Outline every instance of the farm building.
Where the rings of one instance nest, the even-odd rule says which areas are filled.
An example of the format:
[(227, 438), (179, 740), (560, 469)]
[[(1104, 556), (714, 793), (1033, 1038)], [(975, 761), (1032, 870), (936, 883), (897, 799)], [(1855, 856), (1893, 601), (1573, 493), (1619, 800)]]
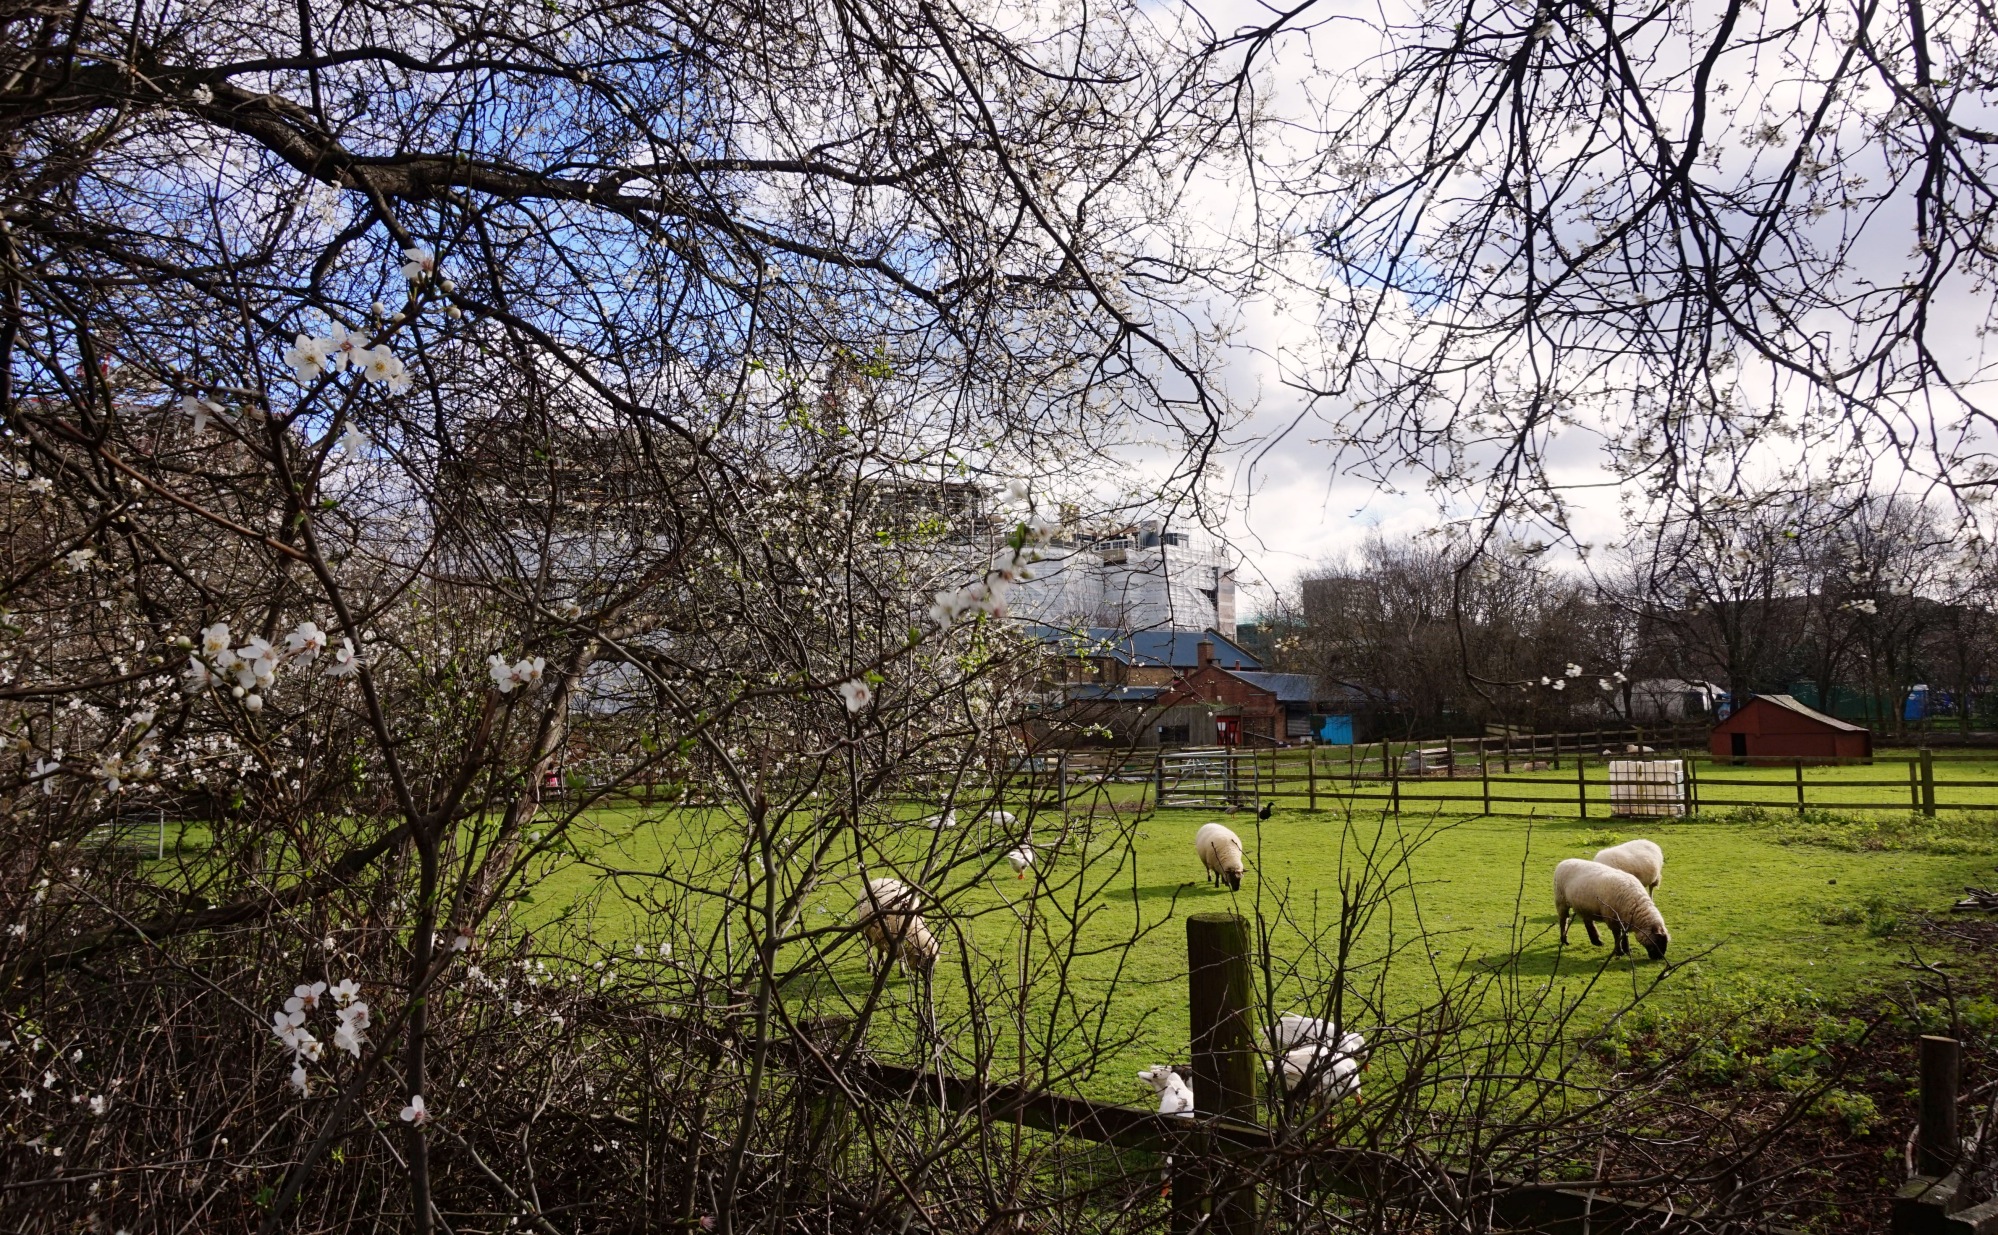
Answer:
[(1810, 758), (1871, 759), (1872, 741), (1870, 730), (1817, 712), (1787, 694), (1755, 695), (1711, 731), (1709, 748), (1715, 760), (1749, 761)]

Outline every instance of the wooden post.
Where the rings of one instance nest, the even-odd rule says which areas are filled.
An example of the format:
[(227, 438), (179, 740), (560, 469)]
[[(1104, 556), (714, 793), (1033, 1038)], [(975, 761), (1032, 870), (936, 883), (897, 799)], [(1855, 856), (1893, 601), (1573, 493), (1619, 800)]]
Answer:
[(1556, 732), (1551, 735), (1552, 751), (1552, 766), (1554, 770), (1559, 770), (1561, 765), (1561, 753), (1560, 734)]
[(1318, 811), (1315, 747), (1307, 747), (1306, 754), (1308, 790), (1308, 809), (1313, 812)]
[(1908, 780), (1910, 795), (1910, 812), (1918, 811), (1920, 806), (1918, 784), (1917, 761), (1911, 758), (1908, 762)]
[(1805, 786), (1802, 759), (1800, 755), (1795, 762), (1795, 782), (1796, 808), (1801, 817), (1805, 811), (1806, 806), (1805, 793)]
[(1925, 816), (1934, 817), (1936, 813), (1936, 798), (1931, 748), (1924, 746), (1919, 750), (1921, 782), (1921, 811)]
[(1578, 817), (1587, 820), (1587, 808), (1585, 770), (1585, 762), (1578, 754), (1574, 760), (1577, 777), (1578, 803)]
[(1491, 801), (1488, 759), (1488, 740), (1479, 739), (1479, 766), (1482, 790), (1483, 812), (1488, 817), (1491, 813)]
[(1920, 1040), (1920, 1087), (1917, 1150), (1917, 1172), (1939, 1178), (1954, 1168), (1960, 1149), (1957, 1115), (1957, 1100), (1960, 1077), (1960, 1043), (1954, 1038), (1925, 1035)]
[(1399, 764), (1387, 754), (1387, 744), (1384, 742), (1384, 761), (1389, 778), (1390, 796), (1390, 808), (1392, 813), (1398, 816), (1400, 812), (1399, 787)]
[(1164, 752), (1162, 747), (1155, 756), (1154, 779), (1156, 788), (1155, 799), (1159, 809), (1163, 809), (1165, 794), (1165, 781)]
[[(1248, 924), (1241, 916), (1225, 913), (1202, 913), (1187, 919), (1189, 1007), (1195, 1114), (1247, 1123), (1255, 1122), (1257, 1107), (1255, 1088), (1256, 1058), (1251, 1019), (1251, 974)], [(1254, 1189), (1239, 1171), (1217, 1162), (1209, 1175), (1212, 1204), (1207, 1230), (1223, 1235), (1248, 1235), (1256, 1228)]]

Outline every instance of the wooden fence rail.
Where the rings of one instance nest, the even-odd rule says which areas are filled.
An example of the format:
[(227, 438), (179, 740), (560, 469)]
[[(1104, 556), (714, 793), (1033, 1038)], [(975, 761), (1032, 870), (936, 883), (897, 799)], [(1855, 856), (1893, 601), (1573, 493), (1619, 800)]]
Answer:
[[(1188, 919), (1188, 1006), (1196, 1117), (1191, 1119), (1005, 1084), (870, 1061), (856, 1061), (838, 1071), (853, 1096), (949, 1110), (1093, 1142), (1173, 1157), (1173, 1231), (1244, 1235), (1256, 1230), (1256, 1185), (1285, 1166), (1304, 1167), (1315, 1184), (1344, 1195), (1411, 1211), (1442, 1213), (1437, 1197), (1449, 1194), (1460, 1209), (1491, 1215), (1499, 1228), (1559, 1235), (1603, 1235), (1701, 1228), (1696, 1213), (1616, 1196), (1619, 1190), (1650, 1190), (1652, 1185), (1603, 1180), (1583, 1184), (1532, 1181), (1441, 1165), (1426, 1156), (1409, 1157), (1336, 1141), (1319, 1122), (1274, 1128), (1255, 1123), (1255, 1051), (1252, 1039), (1251, 934), (1247, 921), (1233, 914), (1202, 914)], [(810, 1048), (786, 1042), (796, 1061), (833, 1054), (815, 1032)], [(1757, 1227), (1767, 1235), (1795, 1235), (1779, 1227)]]
[[(1905, 775), (1844, 777), (1809, 774), (1854, 762), (1804, 758), (1734, 762), (1681, 750), (1633, 752), (1582, 749), (1559, 734), (1516, 739), (1470, 739), (1453, 744), (1383, 743), (1371, 748), (1323, 747), (1185, 750), (1085, 759), (1070, 753), (1051, 771), (1030, 771), (1025, 780), (1029, 799), (1065, 810), (1141, 810), (1149, 807), (1240, 808), (1271, 804), (1308, 810), (1452, 810), (1485, 815), (1570, 814), (1582, 818), (1607, 818), (1613, 814), (1610, 762), (1678, 760), (1685, 773), (1681, 810), (1639, 813), (1699, 813), (1713, 809), (1855, 810), (1923, 813), (1998, 811), (1998, 794), (1969, 794), (1998, 788), (1984, 771), (1995, 757), (1922, 751), (1870, 760), (1872, 769), (1905, 768)], [(1142, 786), (1135, 806), (1114, 795), (1119, 786)], [(1979, 764), (1979, 771), (1951, 777), (1950, 764)]]

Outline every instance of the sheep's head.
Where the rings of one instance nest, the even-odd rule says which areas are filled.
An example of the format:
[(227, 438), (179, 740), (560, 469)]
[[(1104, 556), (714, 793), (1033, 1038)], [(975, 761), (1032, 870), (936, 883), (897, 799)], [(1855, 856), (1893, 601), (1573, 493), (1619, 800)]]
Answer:
[(1645, 950), (1649, 958), (1655, 960), (1664, 959), (1669, 941), (1669, 935), (1662, 923), (1648, 923), (1638, 927), (1632, 932)]
[(1226, 881), (1231, 891), (1239, 891), (1243, 872), (1239, 869), (1230, 869), (1223, 872), (1223, 877)]

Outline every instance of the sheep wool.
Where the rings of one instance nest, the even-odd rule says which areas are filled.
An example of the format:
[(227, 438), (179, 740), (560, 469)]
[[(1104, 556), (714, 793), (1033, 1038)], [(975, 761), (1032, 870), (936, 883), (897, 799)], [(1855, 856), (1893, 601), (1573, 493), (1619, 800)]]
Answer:
[(1201, 826), (1196, 833), (1195, 842), (1196, 852), (1208, 872), (1210, 884), (1225, 881), (1231, 890), (1239, 891), (1244, 870), (1243, 851), (1240, 839), (1232, 830), (1219, 823), (1211, 822)]
[(900, 962), (905, 970), (929, 974), (939, 951), (938, 941), (917, 912), (918, 899), (915, 889), (893, 877), (877, 877), (868, 881), (864, 895), (856, 904), (855, 915), (863, 935), (876, 951), (881, 963)]
[(1267, 1066), (1273, 1077), (1280, 1069), (1285, 1092), (1334, 1102), (1359, 1097), (1361, 1064), (1355, 1056), (1322, 1043), (1309, 1043), (1286, 1052), (1276, 1060), (1269, 1061)]
[(1191, 1118), (1194, 1114), (1193, 1094), (1189, 1083), (1173, 1069), (1165, 1065), (1157, 1065), (1137, 1073), (1138, 1077), (1160, 1095), (1159, 1114)]
[(1593, 945), (1602, 945), (1595, 923), (1602, 920), (1610, 926), (1615, 942), (1615, 955), (1629, 953), (1628, 937), (1634, 934), (1652, 959), (1663, 959), (1670, 939), (1664, 921), (1639, 880), (1627, 872), (1589, 860), (1568, 858), (1557, 865), (1554, 874), (1554, 892), (1561, 944), (1567, 944), (1570, 913), (1579, 915)]
[(1594, 861), (1628, 873), (1639, 880), (1649, 893), (1653, 893), (1661, 881), (1664, 858), (1661, 847), (1649, 840), (1640, 838), (1598, 851), (1594, 856)]

